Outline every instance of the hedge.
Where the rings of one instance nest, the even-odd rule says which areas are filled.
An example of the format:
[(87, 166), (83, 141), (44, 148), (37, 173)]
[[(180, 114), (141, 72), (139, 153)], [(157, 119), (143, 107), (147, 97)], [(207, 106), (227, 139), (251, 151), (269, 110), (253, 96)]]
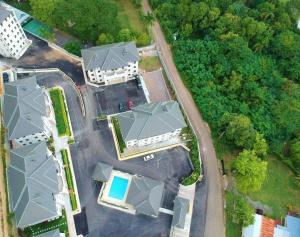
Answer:
[(113, 117), (112, 120), (114, 128), (117, 138), (119, 146), (121, 153), (123, 153), (123, 152), (126, 147), (126, 145), (123, 139), (121, 132), (119, 123), (117, 118), (115, 117)]

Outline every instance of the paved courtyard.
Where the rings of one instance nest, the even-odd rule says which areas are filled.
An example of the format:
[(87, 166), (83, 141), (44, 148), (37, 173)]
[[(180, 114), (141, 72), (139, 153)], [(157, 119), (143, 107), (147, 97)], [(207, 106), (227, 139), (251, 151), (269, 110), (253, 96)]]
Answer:
[(112, 114), (119, 113), (119, 105), (120, 103), (124, 104), (125, 108), (124, 112), (128, 110), (127, 104), (130, 99), (135, 106), (142, 104), (147, 103), (143, 90), (137, 87), (135, 80), (131, 80), (126, 83), (122, 83), (103, 87), (99, 88), (91, 88), (91, 90), (95, 95), (97, 102), (98, 107), (97, 108), (98, 114), (104, 114), (108, 115)]
[(153, 102), (167, 101), (171, 99), (167, 88), (165, 83), (163, 74), (161, 69), (151, 72), (146, 72), (142, 74), (146, 85), (150, 95), (150, 99), (152, 103)]

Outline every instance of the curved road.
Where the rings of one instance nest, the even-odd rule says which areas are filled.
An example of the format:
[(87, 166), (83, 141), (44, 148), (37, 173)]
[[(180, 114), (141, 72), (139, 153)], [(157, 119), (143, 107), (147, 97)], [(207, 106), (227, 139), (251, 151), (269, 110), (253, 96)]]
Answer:
[[(224, 221), (222, 181), (219, 170), (215, 151), (209, 128), (207, 124), (203, 119), (190, 93), (186, 88), (181, 79), (173, 60), (170, 48), (166, 41), (163, 33), (158, 22), (156, 20), (152, 27), (153, 36), (157, 47), (160, 51), (177, 92), (180, 101), (186, 112), (200, 142), (200, 147), (202, 154), (204, 169), (205, 180), (207, 183), (207, 191), (205, 224), (204, 237), (225, 237), (225, 228)], [(147, 1), (147, 0), (143, 0), (145, 12), (152, 11)]]

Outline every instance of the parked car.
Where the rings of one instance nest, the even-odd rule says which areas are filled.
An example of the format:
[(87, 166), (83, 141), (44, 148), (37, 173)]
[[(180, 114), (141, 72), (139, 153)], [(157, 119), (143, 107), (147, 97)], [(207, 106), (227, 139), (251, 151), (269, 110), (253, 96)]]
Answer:
[(132, 110), (131, 109), (134, 107), (134, 104), (132, 100), (129, 100), (127, 103), (128, 109)]
[(2, 74), (3, 80), (4, 83), (8, 83), (9, 81), (9, 74), (5, 72)]
[(119, 103), (119, 112), (125, 112), (126, 110), (126, 108), (124, 104), (123, 103)]
[(142, 86), (141, 81), (139, 75), (136, 75), (135, 78), (136, 84), (139, 89), (142, 89)]

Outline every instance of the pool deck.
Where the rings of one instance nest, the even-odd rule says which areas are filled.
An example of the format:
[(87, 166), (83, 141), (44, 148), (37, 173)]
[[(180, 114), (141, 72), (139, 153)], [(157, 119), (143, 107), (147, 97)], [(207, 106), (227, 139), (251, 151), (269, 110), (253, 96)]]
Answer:
[[(110, 179), (105, 184), (104, 182), (101, 189), (97, 200), (98, 204), (106, 206), (133, 214), (135, 214), (135, 210), (134, 210), (133, 206), (126, 203), (126, 199), (130, 185), (132, 179), (132, 175), (119, 171), (113, 170)], [(109, 195), (114, 178), (114, 177), (118, 177), (123, 178), (128, 180), (127, 187), (124, 196), (122, 200), (112, 197)]]

